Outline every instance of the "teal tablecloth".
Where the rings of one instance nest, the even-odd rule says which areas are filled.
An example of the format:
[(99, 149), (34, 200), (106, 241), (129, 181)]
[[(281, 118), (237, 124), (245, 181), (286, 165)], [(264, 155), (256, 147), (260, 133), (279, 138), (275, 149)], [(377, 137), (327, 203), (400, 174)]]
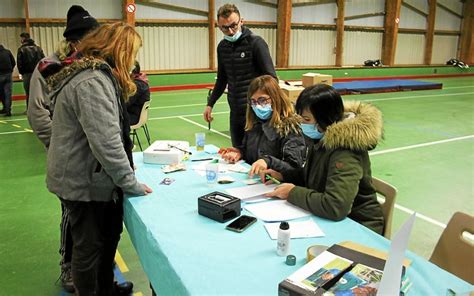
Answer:
[[(291, 239), (291, 253), (297, 257), (297, 266), (287, 266), (284, 258), (276, 255), (276, 241), (270, 240), (261, 220), (241, 234), (226, 230), (224, 225), (199, 215), (197, 211), (197, 198), (214, 190), (222, 191), (230, 187), (243, 186), (242, 183), (208, 186), (204, 177), (191, 170), (167, 174), (161, 173), (161, 165), (143, 164), (142, 153), (135, 153), (134, 158), (137, 168), (136, 174), (139, 180), (153, 188), (154, 192), (148, 196), (127, 198), (124, 203), (125, 212), (124, 217), (127, 229), (138, 254), (144, 270), (158, 295), (277, 295), (278, 284), (305, 263), (306, 250), (309, 246), (317, 244), (329, 246), (339, 242), (348, 240), (386, 251), (389, 247), (389, 241), (348, 218), (339, 222), (335, 222), (316, 217), (312, 217), (326, 235), (321, 238)], [(409, 251), (407, 257), (413, 261), (407, 272), (413, 284), (408, 295), (445, 295), (448, 288), (458, 292), (471, 291), (474, 287)], [(164, 177), (172, 177), (176, 181), (170, 185), (158, 185)], [(245, 178), (244, 174), (233, 174), (235, 178)], [(189, 167), (195, 164), (188, 162)]]

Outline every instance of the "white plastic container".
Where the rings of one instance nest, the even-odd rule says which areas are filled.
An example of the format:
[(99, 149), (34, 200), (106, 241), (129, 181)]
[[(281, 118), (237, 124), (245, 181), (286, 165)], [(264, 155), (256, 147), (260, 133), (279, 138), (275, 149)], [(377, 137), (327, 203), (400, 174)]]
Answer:
[(144, 163), (159, 164), (171, 164), (180, 163), (183, 158), (185, 154), (185, 151), (189, 151), (189, 142), (185, 141), (156, 141), (143, 152), (143, 159)]
[(289, 254), (290, 250), (290, 230), (288, 222), (284, 221), (280, 223), (280, 226), (278, 231), (277, 244), (277, 254), (280, 256), (286, 256)]

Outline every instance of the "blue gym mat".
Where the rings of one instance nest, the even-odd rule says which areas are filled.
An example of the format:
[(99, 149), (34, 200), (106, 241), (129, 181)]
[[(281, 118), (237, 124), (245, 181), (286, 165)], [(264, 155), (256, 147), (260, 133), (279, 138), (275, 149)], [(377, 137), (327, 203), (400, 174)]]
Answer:
[(338, 92), (342, 94), (355, 93), (366, 93), (389, 92), (400, 91), (417, 90), (440, 89), (442, 88), (442, 83), (429, 82), (413, 80), (403, 79), (388, 79), (386, 80), (367, 80), (361, 81), (339, 82), (334, 83), (333, 86)]

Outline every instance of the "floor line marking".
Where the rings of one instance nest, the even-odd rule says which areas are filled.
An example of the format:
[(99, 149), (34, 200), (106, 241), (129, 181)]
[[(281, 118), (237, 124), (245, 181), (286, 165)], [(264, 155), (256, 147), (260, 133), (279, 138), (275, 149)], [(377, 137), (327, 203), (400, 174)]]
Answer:
[(21, 128), (21, 126), (16, 124), (11, 124), (12, 126), (17, 128)]
[(27, 131), (13, 131), (11, 132), (0, 132), (0, 135), (12, 134), (23, 133), (27, 133)]
[(460, 86), (450, 87), (443, 88), (443, 90), (446, 89), (452, 89), (467, 88), (474, 88), (474, 86), (468, 85), (464, 86)]
[[(443, 229), (447, 227), (447, 225), (436, 220), (420, 213), (419, 212), (415, 212), (417, 213), (416, 217), (421, 219), (427, 222), (443, 228)], [(411, 215), (412, 214), (416, 211), (414, 211), (408, 208), (402, 206), (398, 204), (395, 204), (395, 208), (407, 213)]]
[(118, 250), (117, 249), (115, 256), (115, 261), (119, 269), (122, 273), (128, 272), (129, 270), (122, 257)]
[[(194, 103), (196, 104), (191, 104), (173, 105), (165, 106), (151, 107), (148, 109), (154, 109), (152, 110), (159, 109), (166, 109), (182, 107), (202, 106), (205, 106), (205, 103)], [(227, 104), (227, 102), (217, 102), (216, 105), (219, 104)]]
[[(181, 119), (195, 125), (207, 130), (208, 128), (208, 126), (203, 125), (189, 119), (182, 117), (178, 117)], [(227, 138), (230, 139), (231, 137), (223, 133), (218, 131), (211, 128), (210, 131), (211, 131), (222, 136)]]
[(402, 100), (414, 98), (418, 98), (437, 97), (456, 96), (462, 95), (473, 94), (474, 94), (474, 92), (467, 92), (463, 93), (445, 94), (436, 94), (424, 95), (416, 96), (396, 97), (387, 98), (373, 99), (364, 99), (363, 101), (377, 102), (379, 101), (398, 100)]
[(458, 137), (454, 138), (436, 141), (418, 144), (401, 147), (383, 150), (379, 151), (371, 152), (368, 154), (371, 156), (379, 155), (389, 153), (401, 151), (406, 150), (423, 147), (429, 146), (446, 143), (455, 141), (459, 141), (474, 138), (474, 135), (470, 135), (468, 136)]
[[(157, 120), (168, 119), (172, 119), (184, 117), (188, 117), (203, 116), (203, 114), (201, 113), (196, 113), (194, 114), (176, 115), (172, 116), (160, 117), (155, 117), (147, 119), (149, 120)], [(223, 111), (219, 112), (212, 112), (213, 115), (226, 114), (230, 113), (230, 111)]]

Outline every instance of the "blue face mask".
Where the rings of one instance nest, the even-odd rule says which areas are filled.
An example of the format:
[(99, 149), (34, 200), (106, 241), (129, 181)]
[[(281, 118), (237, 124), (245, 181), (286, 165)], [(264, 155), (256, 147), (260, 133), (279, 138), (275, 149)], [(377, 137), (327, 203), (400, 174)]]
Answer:
[(242, 33), (243, 32), (239, 31), (232, 36), (224, 35), (224, 39), (230, 42), (236, 42), (238, 40)]
[(317, 129), (315, 125), (316, 124), (306, 124), (302, 123), (301, 126), (303, 133), (303, 134), (312, 139), (320, 139), (323, 137), (324, 133), (320, 133)]
[(263, 105), (265, 106), (257, 105), (252, 105), (252, 108), (257, 117), (261, 119), (262, 120), (266, 120), (270, 118), (272, 114), (273, 111), (271, 105)]

